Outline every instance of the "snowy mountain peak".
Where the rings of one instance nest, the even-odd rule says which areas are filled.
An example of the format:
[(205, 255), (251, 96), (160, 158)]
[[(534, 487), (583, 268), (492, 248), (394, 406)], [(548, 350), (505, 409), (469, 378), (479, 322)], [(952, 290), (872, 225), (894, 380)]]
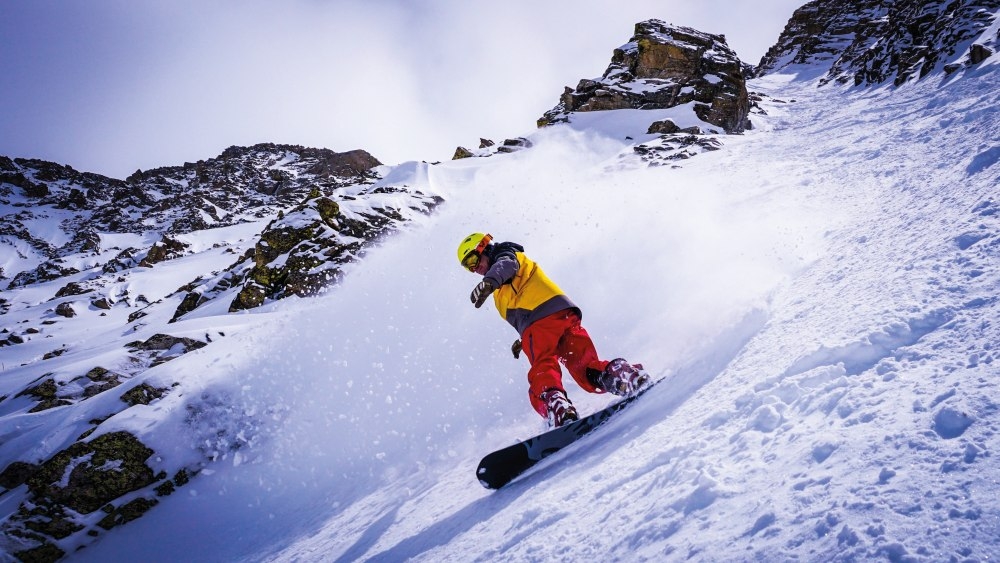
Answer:
[(834, 81), (841, 84), (874, 85), (889, 82), (898, 85), (939, 72), (951, 74), (961, 69), (977, 65), (1000, 51), (1000, 30), (997, 20), (1000, 4), (997, 0), (974, 0), (958, 2), (907, 0), (858, 0), (847, 2), (832, 0), (815, 0), (796, 10), (776, 43), (761, 60), (756, 71), (758, 76), (779, 71), (793, 65), (808, 65), (826, 74), (820, 83)]
[(749, 104), (741, 61), (727, 44), (724, 36), (707, 34), (688, 27), (677, 26), (655, 19), (638, 23), (629, 42), (614, 50), (611, 63), (600, 78), (581, 80), (575, 89), (567, 87), (556, 107), (548, 111), (538, 121), (539, 127), (569, 121), (573, 113), (627, 109), (655, 110), (685, 106), (702, 122), (730, 133), (740, 132), (749, 126), (747, 119)]

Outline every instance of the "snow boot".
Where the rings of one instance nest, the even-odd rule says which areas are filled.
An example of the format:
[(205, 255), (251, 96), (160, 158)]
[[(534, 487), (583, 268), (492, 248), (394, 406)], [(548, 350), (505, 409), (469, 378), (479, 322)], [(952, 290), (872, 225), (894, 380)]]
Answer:
[(579, 418), (577, 411), (568, 398), (563, 390), (552, 388), (545, 391), (541, 394), (541, 398), (545, 403), (547, 410), (547, 416), (550, 427), (559, 427), (570, 422), (578, 420)]
[(590, 376), (591, 383), (600, 388), (615, 395), (624, 396), (634, 392), (649, 382), (649, 375), (644, 370), (641, 364), (632, 365), (622, 358), (611, 360), (602, 372), (591, 371)]

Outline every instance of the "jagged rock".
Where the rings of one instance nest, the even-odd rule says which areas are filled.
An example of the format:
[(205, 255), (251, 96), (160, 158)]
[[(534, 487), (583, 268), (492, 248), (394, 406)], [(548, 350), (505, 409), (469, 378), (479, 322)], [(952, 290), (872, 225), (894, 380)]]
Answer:
[(51, 359), (62, 355), (68, 350), (65, 348), (59, 348), (54, 350), (43, 355), (43, 360)]
[(41, 544), (33, 548), (19, 551), (14, 554), (17, 559), (26, 563), (51, 563), (62, 559), (66, 554), (62, 549), (48, 542), (42, 542)]
[(656, 140), (634, 146), (633, 151), (643, 160), (654, 166), (661, 165), (680, 160), (685, 160), (703, 152), (715, 151), (721, 149), (721, 143), (715, 137), (692, 134), (681, 131), (677, 133), (665, 135)]
[[(174, 322), (182, 316), (192, 311), (205, 301), (200, 293), (196, 292), (188, 292), (185, 296), (181, 303), (176, 310), (170, 322)], [(130, 314), (130, 322), (133, 320)]]
[(502, 145), (496, 149), (498, 153), (510, 153), (527, 148), (531, 148), (532, 144), (528, 139), (521, 137), (514, 139), (506, 139)]
[(53, 280), (63, 277), (80, 273), (76, 268), (62, 266), (58, 262), (50, 261), (39, 265), (33, 270), (21, 272), (15, 276), (13, 280), (9, 283), (9, 288), (15, 288)]
[(33, 475), (38, 471), (39, 467), (38, 465), (20, 461), (15, 461), (6, 467), (0, 474), (0, 485), (6, 489), (13, 489), (23, 484)]
[(267, 296), (266, 290), (260, 285), (249, 284), (241, 290), (231, 304), (229, 310), (231, 312), (242, 310), (246, 310), (258, 307), (264, 303)]
[(169, 350), (179, 345), (187, 351), (195, 350), (205, 346), (207, 343), (189, 338), (172, 336), (172, 335), (158, 333), (144, 341), (134, 341), (127, 344), (126, 347), (139, 351), (164, 351)]
[(26, 389), (18, 394), (17, 397), (26, 396), (30, 396), (38, 400), (38, 404), (29, 411), (31, 413), (40, 412), (57, 407), (72, 404), (69, 400), (58, 396), (58, 387), (54, 379), (50, 378), (37, 385)]
[(610, 65), (601, 78), (580, 81), (575, 90), (567, 87), (558, 104), (537, 121), (540, 127), (564, 121), (574, 112), (626, 109), (663, 109), (691, 103), (698, 118), (731, 133), (740, 132), (748, 126), (747, 118), (749, 104), (742, 63), (721, 35), (712, 35), (689, 28), (670, 25), (659, 20), (650, 20), (636, 24), (635, 33), (630, 42), (615, 50)]
[(84, 376), (93, 383), (85, 386), (82, 397), (85, 399), (95, 396), (103, 392), (114, 388), (120, 385), (125, 377), (102, 367), (97, 366), (90, 371)]
[(71, 303), (65, 302), (58, 305), (55, 310), (56, 314), (67, 318), (71, 318), (76, 316), (76, 312), (72, 307)]
[(832, 81), (857, 85), (874, 85), (891, 81), (896, 85), (927, 76), (937, 69), (947, 72), (957, 70), (957, 59), (969, 48), (969, 65), (985, 53), (970, 44), (993, 24), (995, 14), (1000, 5), (996, 0), (973, 0), (962, 2), (925, 2), (921, 0), (860, 0), (853, 2), (842, 2), (835, 0), (814, 0), (795, 11), (775, 45), (771, 47), (761, 60), (756, 71), (757, 76), (772, 73), (793, 65), (815, 65), (829, 70), (821, 84)]
[(47, 185), (33, 182), (26, 177), (22, 173), (16, 172), (0, 172), (0, 183), (8, 183), (21, 188), (23, 192), (27, 197), (34, 198), (45, 198), (49, 193)]
[(462, 159), (469, 158), (474, 156), (472, 152), (467, 149), (463, 147), (459, 146), (456, 150), (451, 160), (457, 160)]
[(481, 149), (485, 149), (491, 147), (495, 145), (494, 141), (484, 138), (480, 138), (480, 144), (479, 148)]
[(992, 50), (981, 44), (973, 44), (970, 49), (969, 60), (969, 64), (974, 65), (979, 64), (994, 54)]
[(106, 297), (102, 297), (91, 302), (91, 305), (99, 309), (108, 310), (112, 309), (112, 303)]
[(336, 222), (337, 218), (341, 213), (339, 204), (326, 197), (318, 197), (315, 202), (316, 208), (324, 222), (332, 227), (336, 227)]
[(102, 268), (103, 273), (109, 274), (123, 271), (129, 269), (138, 265), (138, 261), (134, 257), (139, 250), (129, 247), (119, 253), (116, 257), (105, 264)]
[(146, 257), (141, 260), (138, 265), (142, 267), (152, 267), (156, 264), (161, 262), (179, 257), (189, 246), (189, 245), (165, 235), (159, 242), (153, 245), (148, 252)]
[[(357, 212), (349, 216), (343, 213), (339, 204), (327, 197), (315, 197), (307, 200), (270, 224), (261, 234), (253, 253), (253, 267), (249, 270), (243, 287), (228, 307), (231, 312), (260, 306), (268, 299), (278, 299), (291, 295), (307, 298), (342, 280), (341, 266), (357, 259), (368, 245), (395, 229), (395, 225), (406, 220), (399, 210), (390, 206), (373, 207), (367, 212)], [(440, 198), (413, 194), (413, 203), (422, 206), (409, 208), (424, 213), (428, 212), (440, 202)], [(402, 188), (378, 187), (371, 194), (401, 192)]]
[(97, 525), (106, 530), (110, 530), (115, 527), (132, 521), (140, 517), (149, 510), (157, 505), (159, 501), (140, 497), (121, 506), (100, 521)]
[(120, 431), (102, 435), (89, 442), (78, 442), (60, 452), (44, 463), (38, 471), (27, 480), (30, 491), (37, 497), (62, 505), (87, 515), (121, 495), (154, 483), (154, 473), (144, 462), (155, 453), (129, 432)]
[(664, 119), (666, 120), (657, 121), (651, 124), (647, 130), (647, 134), (671, 134), (680, 131), (680, 127), (676, 125), (671, 119)]
[(158, 388), (142, 383), (123, 394), (120, 399), (130, 406), (143, 405), (148, 405), (153, 401), (162, 397), (168, 390), (164, 388)]
[[(25, 241), (42, 256), (54, 258), (78, 252), (98, 249), (99, 233), (142, 233), (154, 224), (166, 234), (186, 233), (192, 230), (224, 226), (271, 215), (281, 206), (293, 205), (318, 184), (326, 188), (369, 182), (375, 175), (372, 169), (382, 164), (366, 151), (358, 150), (339, 153), (325, 149), (312, 149), (294, 145), (261, 144), (250, 147), (229, 147), (219, 157), (192, 164), (136, 172), (125, 181), (89, 173), (81, 173), (69, 167), (34, 159), (5, 159), (0, 167), (0, 185), (19, 187), (34, 198), (31, 211), (23, 210), (24, 219), (45, 219), (45, 209), (58, 208), (78, 210), (78, 214), (62, 226), (73, 240), (57, 249), (42, 237), (35, 238), (17, 215), (0, 216), (0, 233)], [(47, 265), (37, 272), (7, 272), (5, 276), (18, 278), (15, 287), (68, 275)], [(120, 271), (135, 265), (119, 258), (105, 270)]]
[(85, 286), (78, 282), (71, 282), (66, 285), (57, 291), (54, 298), (86, 294), (95, 290)]

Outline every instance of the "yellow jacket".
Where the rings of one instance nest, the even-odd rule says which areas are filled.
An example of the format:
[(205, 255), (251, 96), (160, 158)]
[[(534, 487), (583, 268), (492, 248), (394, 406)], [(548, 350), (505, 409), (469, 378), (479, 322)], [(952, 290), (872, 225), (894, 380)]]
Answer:
[[(522, 252), (505, 252), (498, 255), (485, 277), (499, 288), (493, 292), (494, 303), (500, 315), (521, 334), (535, 321), (565, 309), (573, 309), (580, 315), (580, 310), (544, 272), (539, 266)], [(512, 254), (517, 260), (511, 260)]]

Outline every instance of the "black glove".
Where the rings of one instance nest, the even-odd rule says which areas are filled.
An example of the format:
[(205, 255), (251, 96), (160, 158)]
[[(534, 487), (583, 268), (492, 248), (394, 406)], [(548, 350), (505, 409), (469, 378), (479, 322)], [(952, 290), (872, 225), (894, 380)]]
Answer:
[(492, 292), (496, 289), (489, 280), (484, 278), (473, 290), (470, 296), (472, 302), (476, 308), (480, 308)]
[(511, 348), (514, 358), (518, 360), (522, 351), (522, 343), (520, 339), (515, 340)]

